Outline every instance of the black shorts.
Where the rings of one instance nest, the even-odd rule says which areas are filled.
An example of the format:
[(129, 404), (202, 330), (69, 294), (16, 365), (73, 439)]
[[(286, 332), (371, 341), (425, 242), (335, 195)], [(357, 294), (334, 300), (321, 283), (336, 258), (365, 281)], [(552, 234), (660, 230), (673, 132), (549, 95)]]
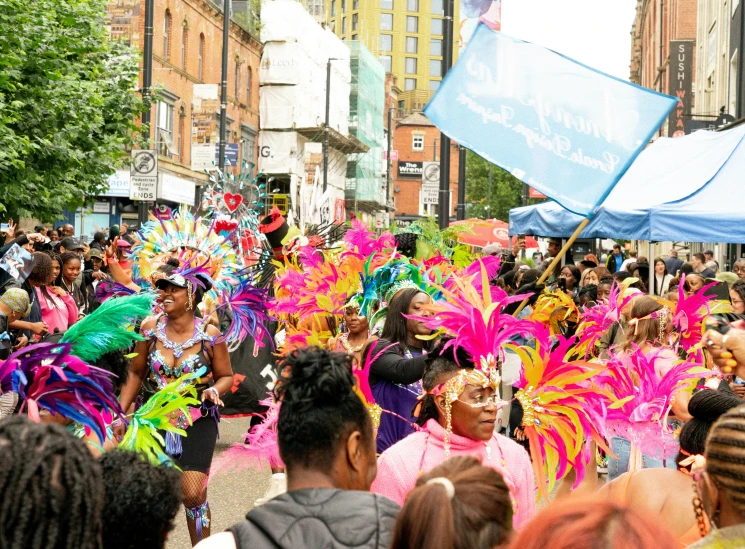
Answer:
[(195, 420), (192, 425), (185, 429), (187, 436), (181, 438), (182, 448), (182, 453), (180, 457), (174, 457), (175, 464), (183, 471), (195, 471), (208, 474), (210, 469), (218, 435), (218, 430), (217, 421), (210, 414), (205, 417), (201, 417)]

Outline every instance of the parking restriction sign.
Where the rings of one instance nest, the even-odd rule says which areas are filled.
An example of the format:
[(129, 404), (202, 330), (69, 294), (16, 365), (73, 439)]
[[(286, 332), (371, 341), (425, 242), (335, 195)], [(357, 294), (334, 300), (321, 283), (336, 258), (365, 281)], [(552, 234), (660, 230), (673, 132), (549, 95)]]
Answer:
[(137, 200), (154, 201), (156, 196), (158, 173), (158, 162), (156, 150), (132, 150), (132, 160), (130, 170), (130, 199)]

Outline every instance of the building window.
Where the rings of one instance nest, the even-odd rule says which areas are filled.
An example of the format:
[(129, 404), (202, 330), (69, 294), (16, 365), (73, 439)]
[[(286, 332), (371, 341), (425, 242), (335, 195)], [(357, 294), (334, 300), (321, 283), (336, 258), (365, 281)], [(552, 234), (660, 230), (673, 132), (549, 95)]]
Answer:
[(392, 51), (392, 35), (380, 34), (380, 51)]
[(254, 164), (256, 145), (255, 147), (256, 139), (256, 133), (246, 127), (242, 127), (241, 134), (242, 132), (241, 145), (241, 163), (250, 167)]
[(384, 30), (393, 31), (393, 14), (382, 13), (380, 17), (380, 29)]
[(431, 34), (436, 35), (442, 35), (443, 33), (443, 20), (441, 19), (432, 19), (431, 22)]
[(198, 55), (198, 78), (200, 81), (204, 80), (203, 76), (203, 68), (205, 49), (205, 39), (204, 34), (200, 34), (199, 42)]
[(418, 32), (418, 17), (414, 16), (407, 16), (406, 19), (406, 28), (407, 32), (416, 33)]
[(185, 128), (185, 124), (186, 116), (185, 107), (182, 106), (179, 111), (179, 122), (178, 141), (178, 145), (177, 149), (180, 160), (183, 164), (185, 162), (184, 149), (185, 143), (187, 136)]
[(247, 81), (246, 90), (247, 94), (246, 99), (246, 105), (251, 108), (251, 98), (252, 76), (252, 71), (251, 67), (247, 67)]
[(442, 40), (438, 39), (430, 39), (430, 55), (437, 56), (442, 56)]
[(429, 85), (429, 89), (432, 91), (437, 91), (438, 87), (439, 89), (440, 81), (438, 80), (430, 80)]
[(444, 11), (443, 0), (432, 0), (432, 14), (437, 15), (444, 15)]
[(341, 30), (341, 34), (345, 34), (346, 32), (347, 27), (346, 22), (346, 16), (344, 16), (343, 18), (342, 16)]
[(241, 79), (241, 72), (240, 63), (236, 62), (235, 67), (234, 95), (236, 100), (240, 101)]
[(424, 136), (422, 135), (413, 135), (412, 138), (412, 151), (423, 151), (424, 149)]
[(419, 10), (419, 0), (407, 0), (407, 11), (412, 12), (418, 12)]
[(358, 14), (356, 13), (352, 15), (352, 31), (354, 31), (358, 30)]
[(406, 37), (406, 52), (416, 54), (418, 51), (418, 38), (416, 37)]
[(408, 74), (417, 74), (417, 58), (413, 58), (407, 57), (405, 60), (405, 73)]
[(412, 78), (406, 78), (405, 81), (405, 91), (409, 91), (417, 89), (416, 88), (416, 79)]
[(163, 57), (167, 62), (170, 57), (170, 39), (172, 20), (171, 15), (169, 10), (166, 10), (164, 20), (163, 48)]
[(353, 42), (358, 40), (358, 36), (357, 34), (353, 34), (351, 38)]
[(393, 10), (393, 0), (380, 0), (380, 5), (381, 9), (389, 10)]
[(396, 116), (401, 116), (405, 109), (405, 101), (401, 100), (399, 101), (398, 102), (398, 111), (396, 114)]
[(435, 77), (442, 77), (442, 60), (430, 60), (430, 76)]
[(388, 55), (389, 56), (382, 56), (381, 59), (384, 69), (386, 73), (391, 73), (392, 71), (392, 57)]
[(355, 10), (359, 9), (359, 0), (353, 0), (353, 10)]
[(346, 0), (341, 0), (341, 7), (342, 13), (346, 13)]
[(175, 154), (173, 138), (174, 120), (174, 104), (163, 101), (158, 101), (157, 106), (157, 111), (156, 146), (158, 154), (172, 158)]
[(337, 2), (333, 1), (331, 3), (331, 17), (336, 16), (336, 3)]
[(184, 27), (182, 34), (181, 53), (181, 66), (182, 70), (186, 71), (187, 65), (188, 38), (188, 28)]

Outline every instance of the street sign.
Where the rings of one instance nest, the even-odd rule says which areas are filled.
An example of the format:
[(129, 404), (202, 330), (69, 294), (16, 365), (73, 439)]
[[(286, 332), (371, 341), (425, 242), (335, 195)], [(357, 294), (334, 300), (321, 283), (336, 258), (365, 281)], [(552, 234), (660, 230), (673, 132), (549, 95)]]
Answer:
[(158, 174), (158, 164), (156, 151), (152, 150), (131, 150), (132, 161), (130, 169), (130, 199), (137, 200), (154, 201), (156, 197)]
[(423, 185), (432, 184), (439, 186), (440, 180), (440, 166), (439, 162), (424, 162), (422, 172), (422, 181)]
[(421, 195), (421, 200), (423, 205), (430, 204), (439, 204), (439, 185), (435, 184), (422, 184)]
[(422, 169), (422, 179), (421, 200), (422, 204), (439, 204), (440, 166), (439, 162), (424, 162)]
[[(226, 166), (238, 166), (239, 150), (239, 145), (227, 143), (225, 149), (225, 162)], [(215, 143), (215, 154), (214, 158), (216, 164), (219, 164), (219, 143)]]

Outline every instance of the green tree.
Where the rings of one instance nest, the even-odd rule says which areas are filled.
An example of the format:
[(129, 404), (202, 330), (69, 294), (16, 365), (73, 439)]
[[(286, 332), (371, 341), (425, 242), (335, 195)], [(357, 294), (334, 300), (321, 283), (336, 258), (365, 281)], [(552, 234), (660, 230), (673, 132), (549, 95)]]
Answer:
[(126, 148), (134, 143), (136, 132), (135, 120), (145, 106), (137, 92), (139, 56), (137, 50), (109, 38), (105, 20), (105, 0), (1, 0), (0, 5), (0, 216), (16, 218), (20, 216), (35, 217), (45, 221), (61, 218), (62, 208), (75, 209), (106, 188), (108, 176), (125, 161)]
[(510, 209), (521, 205), (522, 189), (522, 182), (507, 172), (471, 151), (467, 151), (466, 176), (467, 185), (466, 189), (467, 217), (484, 218), (493, 218), (508, 221)]

